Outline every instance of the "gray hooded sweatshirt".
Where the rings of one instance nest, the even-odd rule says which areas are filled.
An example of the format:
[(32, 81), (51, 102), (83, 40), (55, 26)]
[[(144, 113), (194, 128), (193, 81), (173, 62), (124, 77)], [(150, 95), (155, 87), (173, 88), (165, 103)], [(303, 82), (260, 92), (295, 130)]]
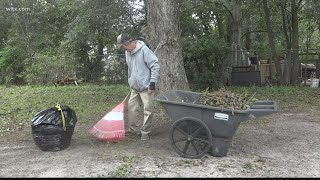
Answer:
[(157, 82), (159, 76), (160, 66), (158, 62), (158, 59), (154, 53), (147, 47), (143, 41), (137, 40), (136, 43), (136, 47), (133, 51), (129, 52), (127, 51), (125, 52), (126, 58), (126, 62), (128, 66), (128, 82), (130, 87), (135, 90), (140, 92), (147, 89), (149, 86), (150, 82)]

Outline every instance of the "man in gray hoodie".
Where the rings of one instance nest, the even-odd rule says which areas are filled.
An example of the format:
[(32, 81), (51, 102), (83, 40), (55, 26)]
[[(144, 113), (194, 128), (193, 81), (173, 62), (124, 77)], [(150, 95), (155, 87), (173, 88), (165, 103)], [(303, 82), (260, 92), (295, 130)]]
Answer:
[[(131, 94), (128, 103), (128, 128), (126, 129), (126, 133), (131, 132), (141, 134), (141, 140), (148, 140), (150, 131), (150, 124), (152, 120), (153, 114), (153, 103), (155, 86), (159, 77), (160, 66), (158, 62), (158, 59), (154, 53), (147, 47), (143, 41), (131, 39), (128, 34), (120, 34), (117, 38), (117, 43), (118, 47), (125, 50), (126, 62), (128, 66), (128, 82), (131, 89)], [(142, 102), (143, 105), (144, 115), (143, 123), (138, 118), (138, 114), (137, 112)]]

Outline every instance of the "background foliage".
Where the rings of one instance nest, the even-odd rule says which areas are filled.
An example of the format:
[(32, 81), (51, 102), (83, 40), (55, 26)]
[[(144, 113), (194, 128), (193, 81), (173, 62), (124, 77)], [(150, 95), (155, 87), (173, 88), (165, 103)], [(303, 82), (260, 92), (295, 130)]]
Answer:
[[(81, 79), (85, 82), (126, 83), (126, 66), (124, 62), (123, 52), (118, 50), (115, 45), (116, 36), (123, 32), (129, 32), (133, 37), (142, 38), (141, 30), (146, 25), (145, 8), (142, 0), (115, 0), (111, 1), (89, 0), (77, 0), (73, 1), (61, 0), (2, 0), (0, 4), (0, 70), (0, 84), (50, 84), (54, 81), (66, 78), (76, 78)], [(242, 49), (258, 53), (261, 59), (270, 59), (270, 48), (263, 9), (262, 0), (229, 1), (209, 0), (186, 0), (179, 3), (180, 15), (181, 41), (186, 73), (191, 86), (198, 88), (208, 87), (217, 88), (228, 84), (229, 69), (232, 65), (231, 59), (233, 51), (231, 40), (237, 27), (231, 24), (239, 17), (240, 41), (238, 46)], [(269, 0), (268, 5), (271, 15), (272, 28), (275, 35), (275, 46), (280, 56), (284, 56), (287, 46), (285, 28), (289, 33), (289, 42), (294, 35), (291, 31), (292, 3), (300, 4), (298, 11), (299, 24), (299, 52), (312, 52), (319, 53), (320, 45), (320, 20), (319, 16), (320, 2), (316, 0), (297, 0), (291, 1)], [(308, 56), (303, 55), (299, 56), (299, 62), (308, 63), (315, 63), (319, 58), (316, 54)], [(235, 14), (238, 10), (240, 15)]]

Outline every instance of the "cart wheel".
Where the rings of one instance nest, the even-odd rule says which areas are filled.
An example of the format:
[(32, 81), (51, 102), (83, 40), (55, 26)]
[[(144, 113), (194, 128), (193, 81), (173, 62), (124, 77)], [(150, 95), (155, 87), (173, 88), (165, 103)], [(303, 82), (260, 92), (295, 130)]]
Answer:
[(211, 133), (207, 125), (200, 120), (191, 117), (187, 117), (178, 120), (172, 125), (171, 130), (170, 139), (174, 150), (182, 157), (189, 158), (193, 159), (200, 158), (206, 154), (210, 150), (212, 143), (212, 138)]

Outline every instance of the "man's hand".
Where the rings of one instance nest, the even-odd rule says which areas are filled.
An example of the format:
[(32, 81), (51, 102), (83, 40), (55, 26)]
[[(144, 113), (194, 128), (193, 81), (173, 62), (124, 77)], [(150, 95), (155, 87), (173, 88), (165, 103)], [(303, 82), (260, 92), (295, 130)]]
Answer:
[(148, 94), (151, 95), (154, 91), (155, 90), (151, 90), (149, 86), (148, 90)]
[(153, 93), (155, 89), (155, 82), (150, 82), (150, 84), (148, 88), (148, 93), (149, 95)]

